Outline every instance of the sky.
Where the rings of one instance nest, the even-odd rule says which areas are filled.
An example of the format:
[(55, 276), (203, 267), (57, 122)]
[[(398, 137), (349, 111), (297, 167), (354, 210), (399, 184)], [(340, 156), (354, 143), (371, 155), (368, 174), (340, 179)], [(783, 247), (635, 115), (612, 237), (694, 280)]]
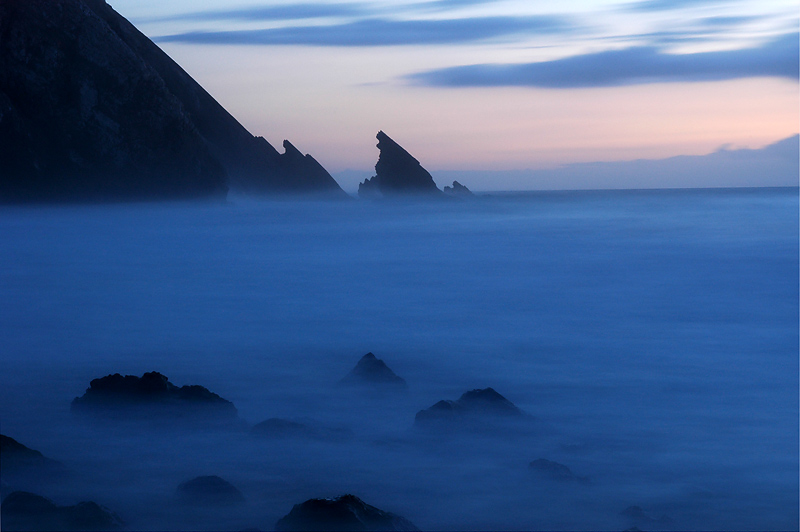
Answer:
[[(800, 9), (797, 0), (577, 0), (573, 1), (453, 0), (341, 1), (319, 0), (108, 0), (112, 6), (158, 44), (255, 135), (263, 136), (277, 148), (285, 138), (325, 166), (348, 190), (362, 173), (369, 174), (377, 159), (375, 135), (381, 129), (415, 156), (436, 177), (436, 171), (468, 171), (481, 176), (477, 188), (503, 188), (503, 175), (520, 171), (547, 171), (577, 164), (706, 155), (722, 150), (759, 149), (799, 133), (798, 32)], [(535, 180), (517, 186), (536, 188)]]

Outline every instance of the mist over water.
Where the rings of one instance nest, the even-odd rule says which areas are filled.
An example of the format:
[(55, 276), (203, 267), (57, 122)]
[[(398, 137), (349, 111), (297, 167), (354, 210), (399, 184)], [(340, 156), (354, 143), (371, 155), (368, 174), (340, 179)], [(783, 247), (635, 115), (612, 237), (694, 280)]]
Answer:
[[(541, 193), (485, 197), (465, 202), (288, 202), (233, 198), (226, 204), (193, 203), (7, 208), (0, 211), (0, 362), (0, 432), (63, 463), (72, 473), (62, 478), (2, 480), (66, 505), (92, 499), (118, 513), (130, 529), (269, 529), (296, 504), (310, 498), (353, 493), (374, 506), (402, 515), (423, 529), (547, 529), (798, 530), (798, 194), (797, 189)], [(199, 384), (233, 402), (249, 426), (274, 417), (304, 422), (334, 437), (257, 438), (243, 429), (186, 429), (135, 422), (95, 423), (69, 412), (71, 399), (84, 393), (91, 379), (114, 373), (140, 375), (159, 370), (176, 385)], [(532, 417), (518, 422), (489, 421), (483, 427), (439, 432), (414, 428), (415, 412), (471, 389), (492, 387)], [(202, 475), (219, 475), (240, 489), (248, 501), (240, 507), (185, 507), (174, 498), (179, 483)], [(408, 382), (408, 390), (379, 392), (337, 385), (363, 355), (371, 351)], [(559, 482), (536, 476), (527, 465), (539, 457), (561, 463), (589, 482)], [(639, 505), (654, 522), (634, 522), (619, 512)]]

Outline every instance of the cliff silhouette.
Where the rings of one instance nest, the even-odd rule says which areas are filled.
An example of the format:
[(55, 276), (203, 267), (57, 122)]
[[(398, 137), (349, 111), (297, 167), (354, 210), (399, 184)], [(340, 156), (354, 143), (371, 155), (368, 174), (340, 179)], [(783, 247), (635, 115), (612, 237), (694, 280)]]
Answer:
[(225, 195), (228, 188), (257, 193), (310, 193), (346, 196), (330, 174), (310, 155), (304, 155), (286, 140), (281, 154), (262, 137), (253, 136), (173, 60), (103, 0), (0, 0), (0, 202), (166, 199)]

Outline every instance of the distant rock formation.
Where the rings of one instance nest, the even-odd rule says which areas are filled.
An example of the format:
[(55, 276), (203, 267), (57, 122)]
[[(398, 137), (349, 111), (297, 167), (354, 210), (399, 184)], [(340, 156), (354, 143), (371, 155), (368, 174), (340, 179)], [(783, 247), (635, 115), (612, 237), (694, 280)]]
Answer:
[(279, 418), (270, 418), (253, 426), (250, 432), (251, 435), (259, 437), (273, 439), (296, 438), (303, 438), (329, 441), (334, 440), (344, 440), (350, 438), (353, 434), (348, 428), (322, 427), (310, 426), (306, 424)]
[(280, 531), (415, 531), (419, 530), (414, 524), (402, 517), (392, 513), (383, 511), (364, 502), (356, 496), (349, 494), (330, 499), (310, 499), (301, 504), (295, 505), (290, 512), (276, 523), (275, 530)]
[(429, 172), (423, 168), (419, 162), (398, 144), (382, 131), (377, 133), (378, 145), (380, 151), (379, 158), (375, 166), (376, 175), (360, 184), (358, 191), (359, 197), (368, 198), (396, 195), (437, 195), (441, 194)]
[(21, 491), (11, 492), (3, 501), (0, 510), (3, 531), (24, 531), (37, 530), (60, 531), (100, 531), (115, 530), (123, 528), (123, 523), (117, 515), (94, 502), (82, 502), (73, 506), (58, 506), (48, 499), (38, 495)]
[(311, 156), (303, 155), (286, 141), (281, 155), (264, 139), (252, 135), (165, 53), (102, 0), (14, 0), (0, 3), (0, 203), (40, 201), (93, 201), (140, 200), (224, 196), (229, 186), (256, 192), (285, 193), (329, 193), (347, 197), (330, 175)]
[(361, 358), (354, 368), (340, 381), (343, 384), (376, 385), (390, 385), (397, 388), (406, 388), (407, 384), (405, 380), (397, 375), (387, 366), (383, 360), (376, 358), (374, 354), (370, 352)]
[(200, 476), (182, 483), (176, 488), (176, 496), (183, 504), (210, 506), (229, 506), (244, 503), (245, 499), (241, 491), (227, 481), (216, 475), (210, 476)]
[(213, 419), (234, 421), (238, 419), (237, 411), (233, 404), (218, 395), (199, 385), (187, 385), (178, 387), (169, 382), (167, 377), (157, 372), (149, 372), (140, 377), (116, 374), (92, 380), (84, 395), (73, 400), (71, 405), (72, 411), (115, 415), (122, 409), (131, 414), (138, 413), (146, 417), (156, 416), (186, 420), (203, 417)]
[(511, 402), (492, 388), (470, 390), (465, 393), (456, 401), (444, 400), (438, 402), (429, 408), (418, 412), (415, 418), (415, 424), (419, 426), (430, 426), (442, 422), (486, 418), (518, 418), (524, 416), (523, 412)]
[(443, 192), (447, 195), (457, 197), (474, 197), (474, 194), (465, 186), (461, 184), (457, 181), (453, 181), (452, 187), (448, 186), (444, 186)]
[(14, 474), (20, 472), (45, 473), (52, 472), (60, 472), (64, 471), (64, 467), (61, 463), (46, 457), (39, 451), (29, 448), (10, 437), (0, 434), (0, 472), (5, 475)]
[(529, 467), (531, 471), (543, 478), (559, 481), (576, 481), (584, 483), (588, 482), (588, 477), (578, 477), (565, 465), (542, 458), (530, 462)]

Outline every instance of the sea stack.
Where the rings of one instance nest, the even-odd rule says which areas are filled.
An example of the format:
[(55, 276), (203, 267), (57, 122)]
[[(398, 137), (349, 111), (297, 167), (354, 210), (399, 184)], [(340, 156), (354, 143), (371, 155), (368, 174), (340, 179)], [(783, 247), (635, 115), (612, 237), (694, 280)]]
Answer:
[(409, 153), (382, 131), (379, 131), (377, 135), (378, 142), (377, 146), (380, 151), (379, 158), (375, 166), (376, 175), (360, 184), (358, 191), (359, 196), (370, 198), (397, 195), (414, 195), (437, 196), (441, 194), (429, 172)]
[(163, 51), (102, 0), (9, 0), (0, 2), (0, 203), (59, 201), (116, 201), (224, 197), (229, 187), (256, 192), (287, 193), (329, 193), (347, 197), (330, 175), (311, 156), (303, 155), (287, 142), (282, 155), (263, 138), (253, 136)]

